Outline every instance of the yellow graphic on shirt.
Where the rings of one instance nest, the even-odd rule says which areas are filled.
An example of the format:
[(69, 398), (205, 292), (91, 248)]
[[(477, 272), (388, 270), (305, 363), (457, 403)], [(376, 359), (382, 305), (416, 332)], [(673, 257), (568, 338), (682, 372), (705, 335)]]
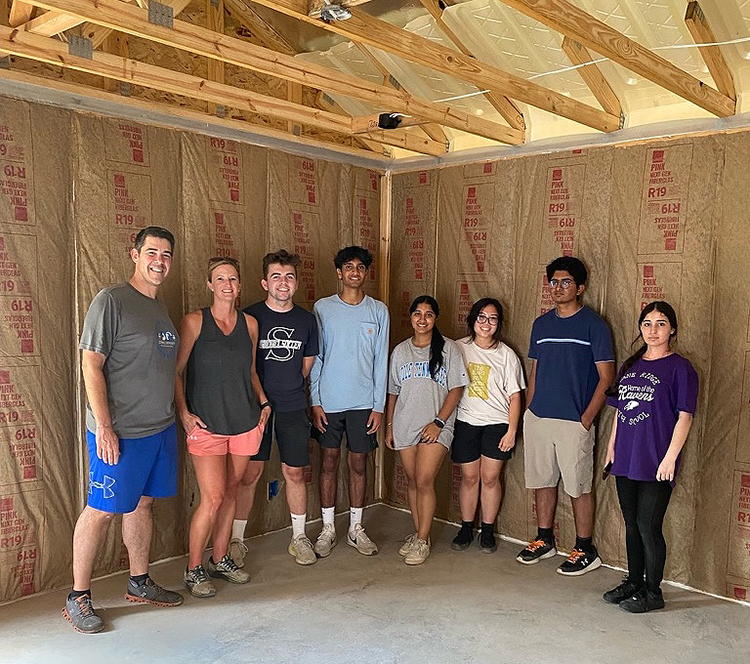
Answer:
[(469, 362), (467, 367), (470, 379), (470, 384), (468, 390), (469, 397), (477, 397), (487, 401), (489, 395), (488, 384), (491, 367), (483, 363)]

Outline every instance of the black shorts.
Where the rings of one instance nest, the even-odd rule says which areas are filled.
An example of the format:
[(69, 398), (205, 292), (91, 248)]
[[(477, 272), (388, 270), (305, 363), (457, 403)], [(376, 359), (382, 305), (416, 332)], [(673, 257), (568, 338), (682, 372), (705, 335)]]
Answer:
[(306, 409), (287, 412), (273, 412), (267, 423), (258, 453), (249, 459), (257, 461), (269, 461), (272, 443), (274, 433), (279, 449), (281, 461), (289, 467), (304, 467), (310, 465), (309, 444), (310, 425)]
[(452, 461), (459, 464), (470, 463), (477, 460), (482, 456), (498, 460), (510, 460), (514, 448), (508, 451), (500, 451), (499, 446), (500, 441), (509, 429), (508, 424), (496, 424), (480, 426), (472, 425), (456, 419), (452, 448)]
[(325, 448), (340, 448), (344, 433), (346, 433), (347, 447), (350, 452), (367, 454), (377, 448), (376, 434), (367, 434), (367, 422), (371, 413), (371, 409), (364, 410), (354, 410), (332, 413), (326, 413), (327, 420), (326, 431), (321, 433), (319, 439), (320, 445)]

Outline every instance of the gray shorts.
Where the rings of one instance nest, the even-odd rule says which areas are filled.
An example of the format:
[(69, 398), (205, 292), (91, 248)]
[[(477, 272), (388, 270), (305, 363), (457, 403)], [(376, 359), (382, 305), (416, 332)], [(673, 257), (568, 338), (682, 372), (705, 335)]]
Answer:
[(562, 476), (564, 491), (572, 497), (576, 498), (591, 491), (594, 465), (593, 453), (595, 440), (595, 426), (587, 431), (580, 422), (548, 418), (540, 418), (527, 409), (524, 415), (524, 462), (526, 487), (531, 489), (540, 488), (555, 487)]

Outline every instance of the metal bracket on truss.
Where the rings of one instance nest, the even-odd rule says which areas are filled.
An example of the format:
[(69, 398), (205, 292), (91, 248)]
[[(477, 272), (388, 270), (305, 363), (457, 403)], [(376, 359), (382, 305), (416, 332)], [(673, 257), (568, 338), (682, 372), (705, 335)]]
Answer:
[(302, 129), (300, 125), (296, 124), (294, 124), (292, 128), (292, 134), (295, 136), (301, 136), (302, 132)]
[(10, 56), (6, 55), (7, 56), (0, 56), (0, 69), (5, 69), (10, 70), (11, 68), (11, 60)]
[(226, 112), (226, 107), (223, 105), (216, 105), (215, 110), (215, 115), (220, 118), (225, 118), (227, 113)]
[(620, 114), (619, 125), (619, 129), (623, 129), (625, 125), (625, 122), (626, 118), (623, 112), (621, 110)]
[(148, 8), (148, 19), (150, 23), (170, 28), (173, 28), (174, 18), (174, 13), (172, 7), (159, 2), (156, 0), (150, 0)]
[(390, 84), (397, 90), (402, 90), (402, 87), (399, 81), (391, 74), (390, 73), (388, 79)]
[(323, 92), (323, 98), (327, 103), (331, 105), (335, 104), (335, 100), (330, 96), (327, 93)]
[(91, 60), (93, 59), (93, 43), (90, 39), (77, 35), (70, 35), (68, 38), (68, 51), (70, 55), (85, 58)]
[(212, 7), (217, 8), (218, 8), (220, 4), (219, 0), (211, 0), (211, 3)]
[(131, 85), (129, 82), (121, 81), (119, 85), (120, 94), (123, 96), (130, 97), (131, 95)]

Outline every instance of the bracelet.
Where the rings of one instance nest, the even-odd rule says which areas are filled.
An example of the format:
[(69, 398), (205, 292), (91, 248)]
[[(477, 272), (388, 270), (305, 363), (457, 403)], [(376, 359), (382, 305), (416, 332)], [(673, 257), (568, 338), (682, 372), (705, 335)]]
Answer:
[(266, 401), (261, 404), (260, 403), (259, 409), (261, 410), (268, 406), (272, 408), (270, 401)]
[(444, 428), (446, 423), (442, 420), (440, 418), (436, 417), (433, 421), (433, 425), (434, 423), (438, 428), (442, 429)]

